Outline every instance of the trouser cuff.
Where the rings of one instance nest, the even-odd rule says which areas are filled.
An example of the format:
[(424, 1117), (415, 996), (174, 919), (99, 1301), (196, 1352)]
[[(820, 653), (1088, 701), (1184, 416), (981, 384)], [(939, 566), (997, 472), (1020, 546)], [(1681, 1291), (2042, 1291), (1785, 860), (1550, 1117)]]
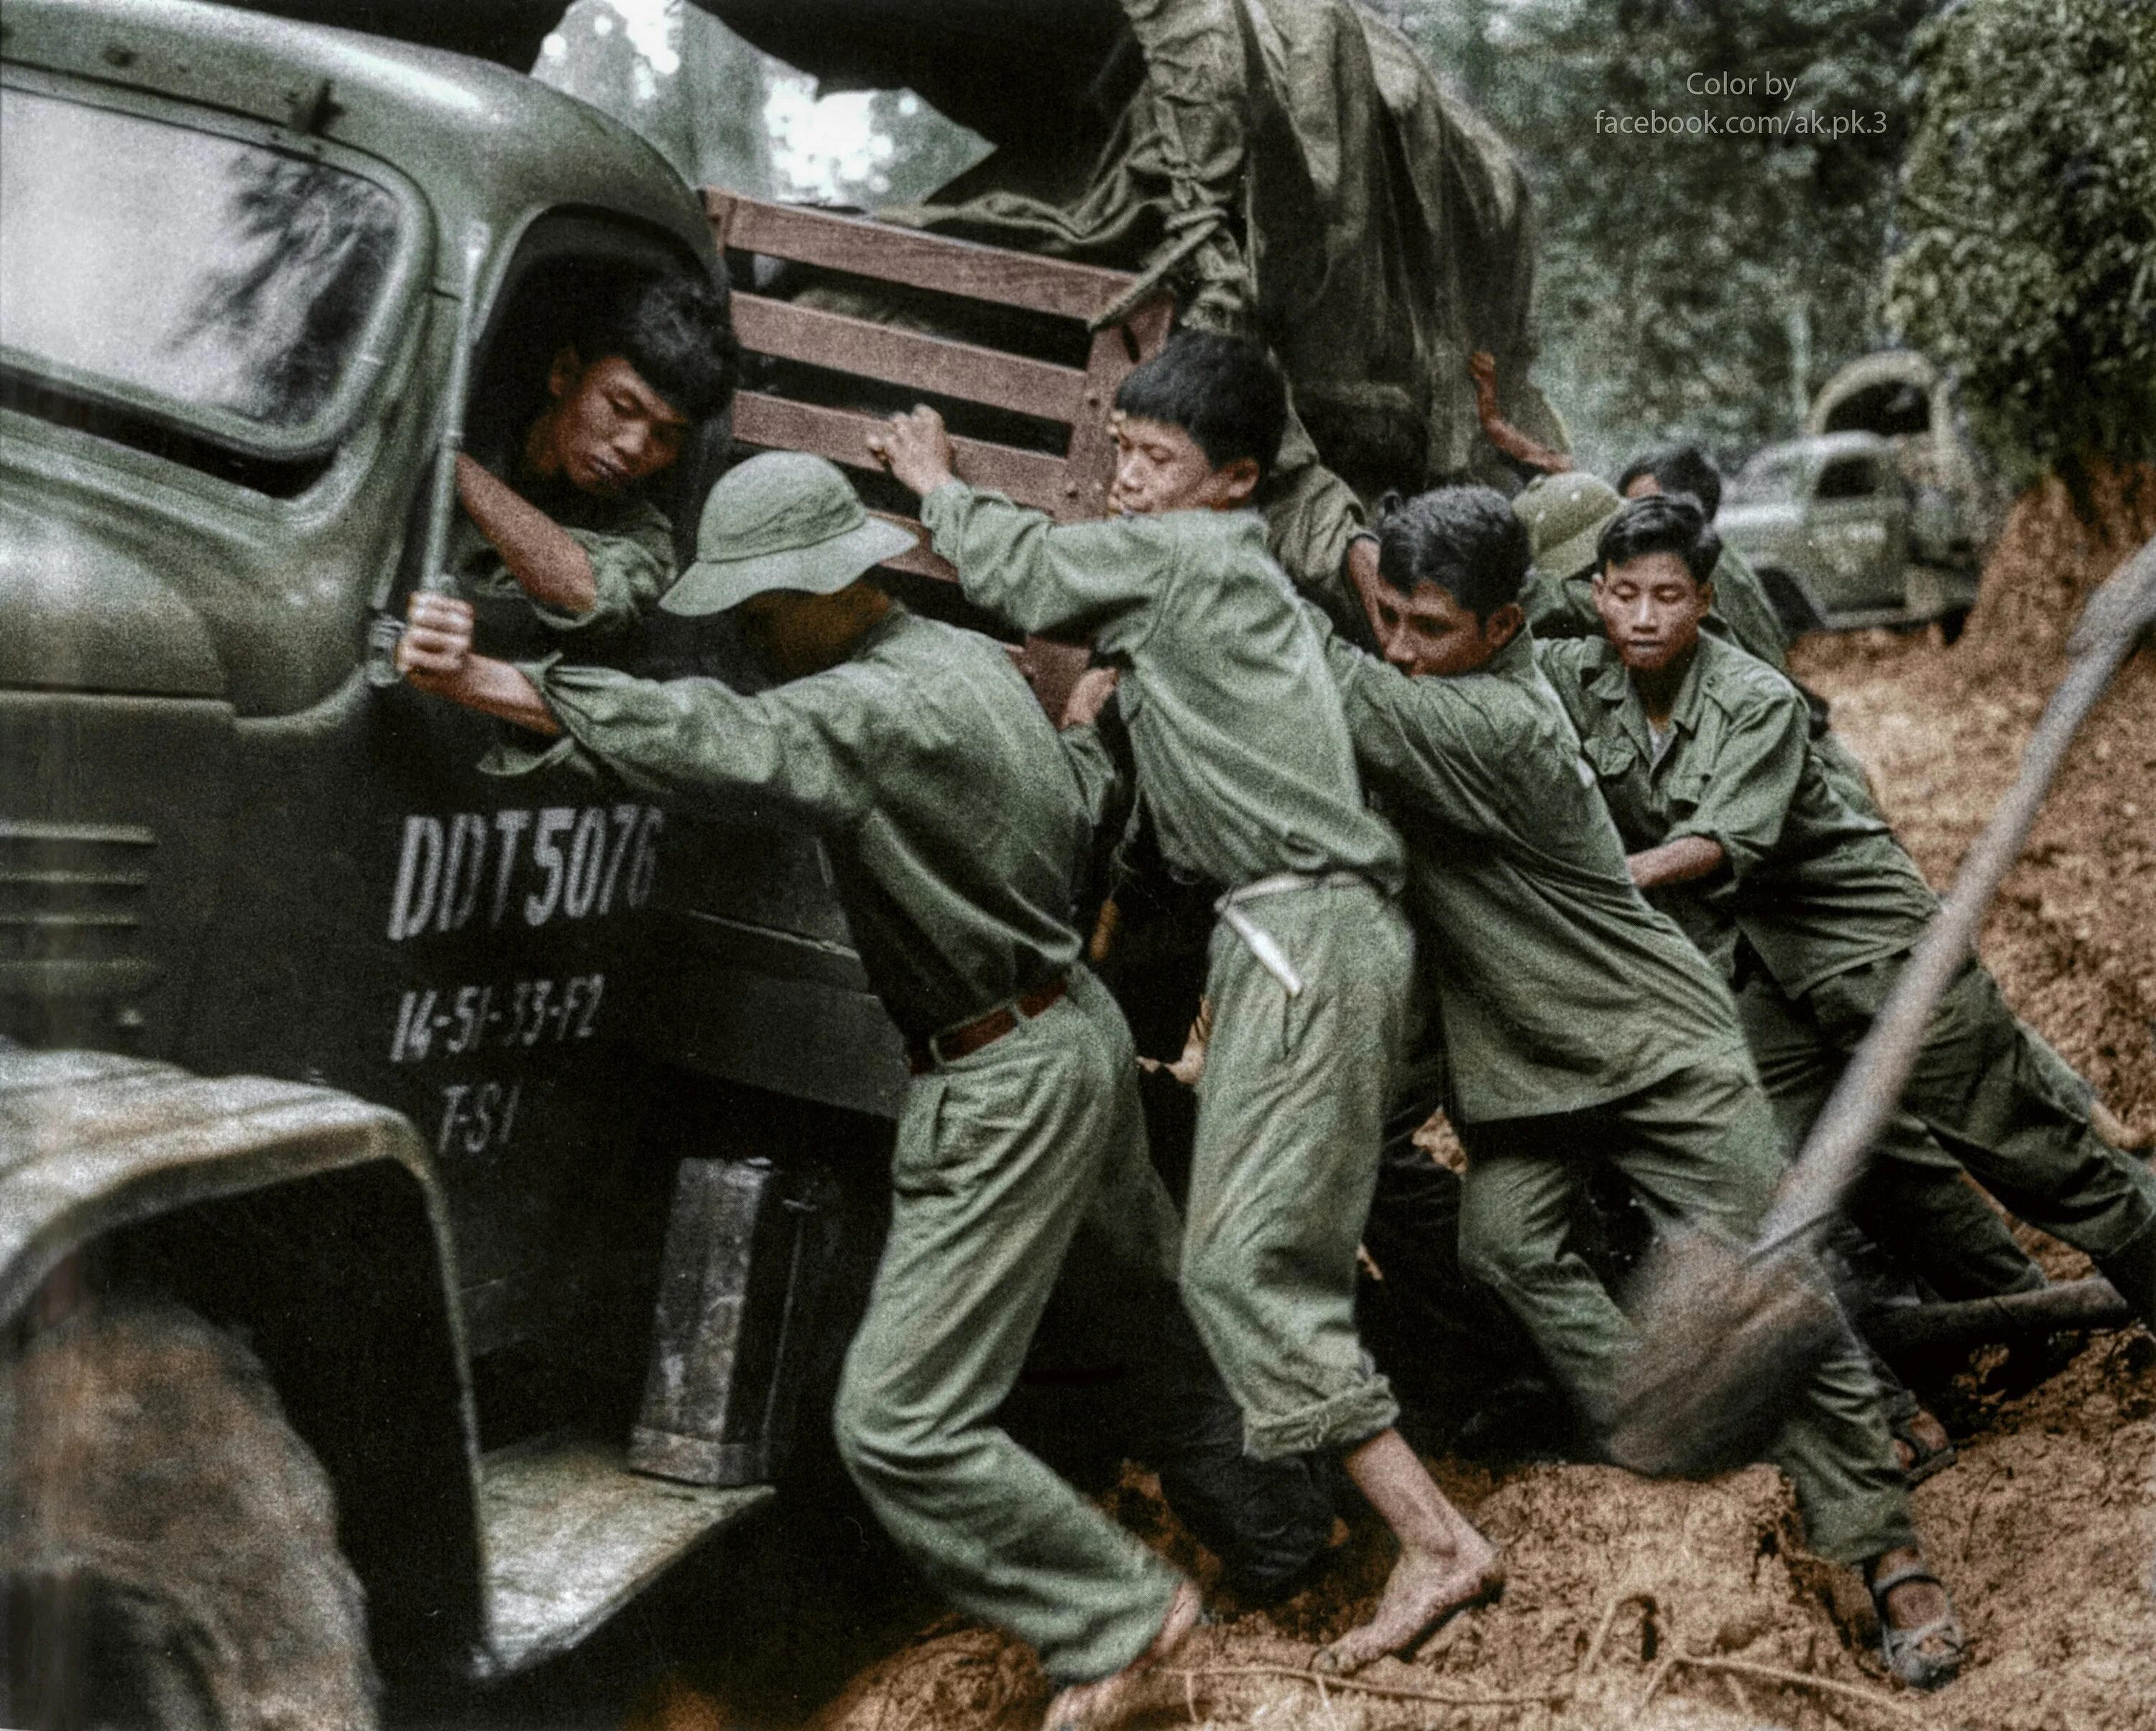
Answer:
[(2144, 1324), (2156, 1333), (2156, 1220), (2149, 1221), (2120, 1249), (2092, 1259)]
[(1259, 1460), (1271, 1460), (1319, 1450), (1342, 1450), (1357, 1446), (1394, 1425), (1400, 1410), (1384, 1378), (1373, 1376), (1330, 1398), (1285, 1415), (1245, 1415), (1246, 1451)]
[(1830, 1508), (1804, 1510), (1807, 1548), (1828, 1562), (1855, 1567), (1888, 1551), (1913, 1546), (1919, 1543), (1906, 1488), (1898, 1487), (1837, 1499)]

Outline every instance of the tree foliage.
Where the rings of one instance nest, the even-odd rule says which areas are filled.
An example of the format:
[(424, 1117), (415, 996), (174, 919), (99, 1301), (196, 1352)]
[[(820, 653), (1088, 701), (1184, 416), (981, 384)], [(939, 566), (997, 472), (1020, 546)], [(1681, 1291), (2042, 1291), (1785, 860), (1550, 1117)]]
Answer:
[[(1541, 250), (1537, 324), (1544, 350), (1543, 382), (1591, 462), (1609, 463), (1661, 438), (1685, 433), (1732, 455), (1795, 431), (1803, 403), (1837, 364), (1877, 344), (1880, 270), (1894, 175), (1912, 117), (1905, 86), (1907, 42), (1932, 0), (1421, 0), (1408, 10), (1408, 26), (1433, 60), (1522, 152), (1534, 187)], [(1614, 130), (1615, 120), (1650, 123), (1656, 115), (1699, 130), (1644, 133)], [(1861, 121), (1863, 131), (1807, 131), (1799, 116)], [(1732, 95), (1688, 89), (1695, 76), (1740, 80)]]
[(1922, 33), (1917, 52), (1926, 83), (1922, 119), (1910, 143), (1887, 297), (1887, 316), (1909, 339), (1958, 375), (1965, 406), (1986, 444), (2024, 480), (2049, 469), (2071, 476), (2093, 460), (2156, 461), (2156, 6), (2148, 0), (1971, 0)]

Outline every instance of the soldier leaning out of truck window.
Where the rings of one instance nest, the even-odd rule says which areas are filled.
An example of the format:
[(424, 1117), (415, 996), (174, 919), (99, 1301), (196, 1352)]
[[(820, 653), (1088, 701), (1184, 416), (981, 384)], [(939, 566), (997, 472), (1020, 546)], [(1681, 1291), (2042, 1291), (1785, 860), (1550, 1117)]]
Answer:
[(804, 454), (769, 453), (733, 469), (712, 491), (700, 526), (699, 557), (661, 605), (692, 614), (739, 607), (745, 639), (779, 684), (752, 696), (701, 677), (658, 682), (552, 660), (519, 666), (470, 654), (471, 609), (452, 597), (417, 594), (398, 656), (414, 685), (557, 739), (500, 749), (490, 766), (509, 773), (547, 766), (608, 773), (642, 793), (713, 817), (778, 804), (820, 834), (865, 972), (908, 1045), (912, 1072), (894, 1149), (892, 1221), (869, 1309), (849, 1353), (834, 1419), (841, 1458), (892, 1538), (953, 1605), (1029, 1641), (1063, 1693), (1050, 1711), (1052, 1727), (1103, 1724), (1117, 1713), (1131, 1670), (1165, 1655), (1198, 1621), (1196, 1589), (1011, 1439), (994, 1421), (1077, 1237), (1096, 1276), (1151, 1292), (1172, 1312), (1175, 1214), (1147, 1155), (1131, 1037), (1119, 1012), (1084, 964), (1071, 908), (1091, 845), (1090, 759), (1057, 736), (1002, 649), (980, 635), (914, 615), (861, 578), (910, 542), (906, 532), (871, 520), (835, 467)]
[[(723, 409), (732, 391), (737, 352), (723, 294), (707, 283), (683, 278), (642, 279), (616, 290), (580, 318), (547, 363), (543, 406), (516, 437), (505, 481), (468, 452), (455, 459), (459, 511), (447, 561), (459, 594), (486, 608), (490, 629), (502, 614), (507, 641), (535, 649), (547, 638), (573, 633), (587, 642), (624, 637), (675, 580), (672, 527), (642, 489), (677, 461), (697, 424)], [(513, 611), (487, 605), (516, 601)]]
[(870, 441), (900, 481), (923, 496), (922, 516), (970, 598), (1030, 631), (1081, 630), (1123, 671), (1118, 695), (1138, 784), (1168, 866), (1220, 891), (1206, 984), (1215, 1025), (1200, 1083), (1181, 1273), (1184, 1302), (1243, 1412), (1248, 1451), (1263, 1459), (1329, 1450), (1394, 1531), (1402, 1551), (1374, 1615), (1321, 1654), (1321, 1666), (1348, 1671), (1414, 1644), (1435, 1621), (1494, 1594), (1503, 1579), (1496, 1550), (1444, 1496), (1394, 1426), (1399, 1407), (1360, 1343), (1353, 1313), (1357, 1246), (1374, 1182), (1390, 1071), (1404, 1038), (1413, 939), (1395, 902), (1405, 864), (1398, 837), (1365, 807), (1345, 721), (1318, 642), (1249, 504), (1280, 447), (1286, 419), (1286, 388), (1262, 348), (1237, 339), (1184, 331), (1124, 380), (1116, 394), (1115, 520), (1061, 524), (957, 480), (941, 419), (918, 408)]

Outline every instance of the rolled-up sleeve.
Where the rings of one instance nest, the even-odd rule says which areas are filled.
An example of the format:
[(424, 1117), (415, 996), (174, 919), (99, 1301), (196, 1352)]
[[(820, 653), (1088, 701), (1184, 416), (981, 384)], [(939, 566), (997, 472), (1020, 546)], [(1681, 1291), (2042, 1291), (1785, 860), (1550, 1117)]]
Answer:
[(677, 574), (671, 529), (664, 516), (646, 502), (636, 501), (617, 525), (603, 529), (567, 524), (560, 526), (584, 552), (592, 569), (595, 591), (593, 606), (579, 612), (562, 609), (534, 598), (519, 584), (500, 552), (465, 518), (459, 518), (461, 552), (452, 559), (462, 593), (473, 599), (521, 599), (527, 604), (531, 617), (566, 640), (604, 641), (629, 635), (672, 584)]
[(629, 533), (613, 533), (571, 527), (567, 531), (584, 551), (592, 567), (596, 592), (593, 607), (578, 614), (535, 603), (535, 612), (552, 630), (589, 635), (608, 635), (627, 631), (652, 609), (675, 578), (670, 529), (654, 511), (652, 526), (639, 523)]

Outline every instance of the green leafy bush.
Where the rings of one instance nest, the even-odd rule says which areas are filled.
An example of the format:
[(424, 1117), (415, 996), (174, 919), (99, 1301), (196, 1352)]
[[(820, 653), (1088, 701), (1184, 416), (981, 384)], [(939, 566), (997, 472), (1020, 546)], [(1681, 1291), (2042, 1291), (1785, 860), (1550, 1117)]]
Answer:
[(1897, 244), (1889, 265), (1886, 314), (1908, 341), (1956, 373), (1974, 429), (2017, 481), (2056, 471), (2072, 480), (2095, 461), (2156, 461), (2156, 0), (1969, 0), (1921, 31), (1915, 49), (1926, 91), (1900, 183)]

